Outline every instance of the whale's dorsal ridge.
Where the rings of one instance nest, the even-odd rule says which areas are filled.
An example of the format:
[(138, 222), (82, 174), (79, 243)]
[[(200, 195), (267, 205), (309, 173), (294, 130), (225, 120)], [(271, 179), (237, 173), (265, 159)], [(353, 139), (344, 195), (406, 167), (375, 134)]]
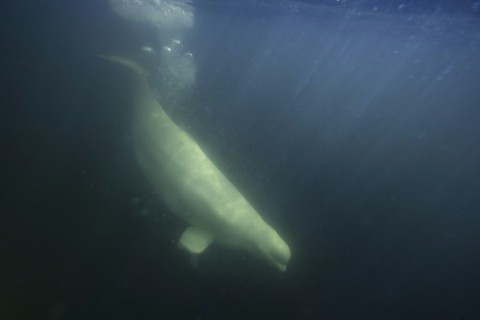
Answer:
[(188, 227), (182, 235), (180, 239), (180, 245), (191, 253), (198, 254), (202, 253), (213, 241), (214, 237), (211, 233), (205, 230), (198, 227), (192, 227)]

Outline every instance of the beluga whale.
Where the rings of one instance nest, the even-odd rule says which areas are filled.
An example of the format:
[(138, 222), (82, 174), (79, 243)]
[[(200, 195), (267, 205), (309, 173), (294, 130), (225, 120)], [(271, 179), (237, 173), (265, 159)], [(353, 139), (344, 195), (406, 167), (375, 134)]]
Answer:
[(291, 256), (290, 248), (274, 229), (266, 222), (246, 199), (209, 158), (195, 140), (169, 117), (155, 97), (149, 85), (147, 71), (135, 62), (119, 56), (100, 56), (128, 68), (133, 72), (137, 83), (133, 103), (132, 137), (135, 155), (139, 165), (154, 189), (165, 204), (189, 225), (179, 239), (179, 245), (193, 254), (201, 254), (213, 242), (229, 247), (243, 249), (262, 259), (281, 271), (285, 271)]

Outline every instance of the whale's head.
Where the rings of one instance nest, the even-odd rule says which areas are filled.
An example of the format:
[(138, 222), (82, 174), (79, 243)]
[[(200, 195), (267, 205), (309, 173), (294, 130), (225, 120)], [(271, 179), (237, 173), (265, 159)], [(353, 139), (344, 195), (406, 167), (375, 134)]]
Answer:
[(258, 249), (262, 258), (279, 270), (283, 272), (287, 269), (287, 265), (291, 257), (291, 252), (289, 247), (285, 241), (272, 229), (269, 229), (262, 237), (262, 241), (258, 245)]

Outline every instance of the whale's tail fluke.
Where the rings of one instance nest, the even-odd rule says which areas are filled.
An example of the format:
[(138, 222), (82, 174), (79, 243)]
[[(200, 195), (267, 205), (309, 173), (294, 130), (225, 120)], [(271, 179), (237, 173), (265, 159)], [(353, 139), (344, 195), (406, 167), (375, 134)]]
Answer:
[(120, 56), (106, 55), (99, 55), (99, 57), (125, 66), (136, 72), (138, 74), (144, 78), (148, 77), (148, 72), (140, 65), (137, 63), (126, 58)]
[(144, 94), (146, 89), (149, 93), (151, 89), (148, 79), (149, 72), (146, 69), (136, 62), (120, 56), (108, 55), (99, 55), (100, 58), (119, 64), (134, 72), (139, 88)]

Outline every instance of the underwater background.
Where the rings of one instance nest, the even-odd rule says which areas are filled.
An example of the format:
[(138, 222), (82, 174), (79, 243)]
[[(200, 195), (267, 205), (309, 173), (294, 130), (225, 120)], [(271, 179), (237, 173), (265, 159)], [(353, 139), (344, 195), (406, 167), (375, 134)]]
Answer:
[[(152, 0), (70, 1), (51, 0), (2, 3), (0, 8), (2, 41), (0, 130), (1, 152), (0, 233), (0, 319), (476, 319), (480, 316), (480, 1), (156, 1)], [(286, 272), (281, 273), (247, 253), (214, 245), (196, 259), (177, 247), (178, 240), (187, 225), (163, 204), (138, 167), (132, 151), (130, 125), (133, 82), (129, 73), (98, 58), (100, 54), (124, 55), (138, 61), (151, 71), (151, 82), (159, 100), (175, 121), (193, 136), (224, 173), (288, 243), (293, 255)], [(165, 46), (174, 51), (165, 57)]]

